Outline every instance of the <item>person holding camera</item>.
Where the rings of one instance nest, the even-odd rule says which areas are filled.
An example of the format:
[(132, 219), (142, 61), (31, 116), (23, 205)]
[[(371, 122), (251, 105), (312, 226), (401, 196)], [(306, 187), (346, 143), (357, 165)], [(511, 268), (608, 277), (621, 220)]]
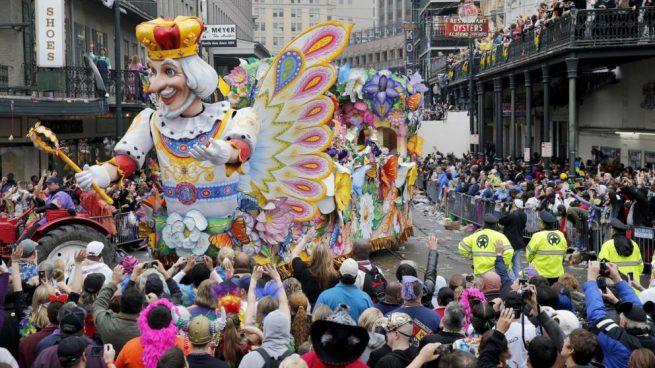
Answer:
[[(655, 350), (655, 337), (650, 335), (651, 328), (641, 302), (629, 284), (621, 278), (618, 268), (614, 263), (603, 263), (596, 261), (591, 261), (588, 266), (587, 281), (583, 284), (586, 300), (587, 319), (590, 323), (590, 331), (598, 336), (598, 342), (604, 354), (603, 364), (608, 368), (627, 367), (631, 351), (642, 347), (648, 348), (651, 352)], [(616, 305), (619, 318), (618, 323), (608, 317), (600, 290), (596, 281), (602, 272), (607, 274), (614, 283), (619, 296)]]
[(563, 263), (568, 246), (566, 238), (562, 232), (558, 230), (558, 223), (557, 219), (552, 213), (542, 210), (539, 214), (543, 230), (533, 234), (531, 239), (526, 248), (526, 254), (528, 262), (532, 263), (539, 274), (547, 279), (551, 285), (556, 282), (560, 276), (564, 273)]

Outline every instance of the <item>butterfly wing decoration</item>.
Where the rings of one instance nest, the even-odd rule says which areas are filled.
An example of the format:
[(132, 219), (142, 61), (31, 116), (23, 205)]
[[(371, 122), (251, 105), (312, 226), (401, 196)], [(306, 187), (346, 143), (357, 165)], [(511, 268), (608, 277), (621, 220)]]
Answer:
[(294, 219), (299, 222), (310, 220), (318, 214), (317, 203), (327, 194), (323, 180), (331, 174), (333, 167), (331, 158), (323, 152), (331, 144), (332, 136), (328, 124), (332, 118), (335, 109), (334, 102), (325, 94), (337, 79), (337, 69), (329, 63), (339, 56), (348, 43), (352, 26), (333, 21), (319, 24), (306, 30), (286, 45), (272, 61), (268, 70), (259, 83), (254, 106), (262, 123), (256, 146), (246, 168), (248, 173), (241, 178), (240, 189), (248, 193), (259, 193), (259, 197), (269, 200), (276, 198), (286, 197), (294, 213)]
[(398, 156), (391, 156), (383, 166), (380, 172), (381, 185), (382, 191), (382, 198), (385, 199), (387, 198), (390, 192), (395, 186), (395, 182), (398, 172)]

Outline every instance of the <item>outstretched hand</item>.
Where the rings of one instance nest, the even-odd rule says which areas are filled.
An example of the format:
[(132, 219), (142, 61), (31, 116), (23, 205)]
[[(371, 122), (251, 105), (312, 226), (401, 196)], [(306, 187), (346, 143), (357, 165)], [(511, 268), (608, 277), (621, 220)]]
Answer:
[(210, 145), (206, 146), (201, 144), (194, 145), (189, 151), (189, 155), (198, 161), (208, 161), (217, 166), (227, 163), (230, 158), (233, 149), (230, 144), (223, 140), (210, 139)]

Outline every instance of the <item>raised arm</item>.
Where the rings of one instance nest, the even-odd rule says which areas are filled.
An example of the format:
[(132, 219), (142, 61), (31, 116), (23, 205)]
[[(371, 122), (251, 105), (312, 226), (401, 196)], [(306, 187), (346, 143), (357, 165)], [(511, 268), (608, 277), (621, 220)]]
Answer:
[(262, 266), (255, 266), (252, 273), (248, 290), (247, 299), (247, 305), (244, 318), (244, 326), (250, 326), (255, 325), (256, 319), (256, 296), (255, 289), (256, 289), (258, 280), (261, 278), (264, 271)]

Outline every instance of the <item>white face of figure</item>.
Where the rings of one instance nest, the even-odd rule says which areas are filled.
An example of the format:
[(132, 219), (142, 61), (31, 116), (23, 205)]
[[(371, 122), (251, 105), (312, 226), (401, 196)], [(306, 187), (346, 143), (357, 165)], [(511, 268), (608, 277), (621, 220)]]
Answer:
[(163, 61), (151, 61), (150, 76), (150, 85), (149, 92), (159, 94), (162, 103), (163, 116), (169, 118), (176, 117), (184, 113), (196, 97), (187, 85), (187, 78), (180, 63), (176, 60), (171, 59), (167, 59)]

